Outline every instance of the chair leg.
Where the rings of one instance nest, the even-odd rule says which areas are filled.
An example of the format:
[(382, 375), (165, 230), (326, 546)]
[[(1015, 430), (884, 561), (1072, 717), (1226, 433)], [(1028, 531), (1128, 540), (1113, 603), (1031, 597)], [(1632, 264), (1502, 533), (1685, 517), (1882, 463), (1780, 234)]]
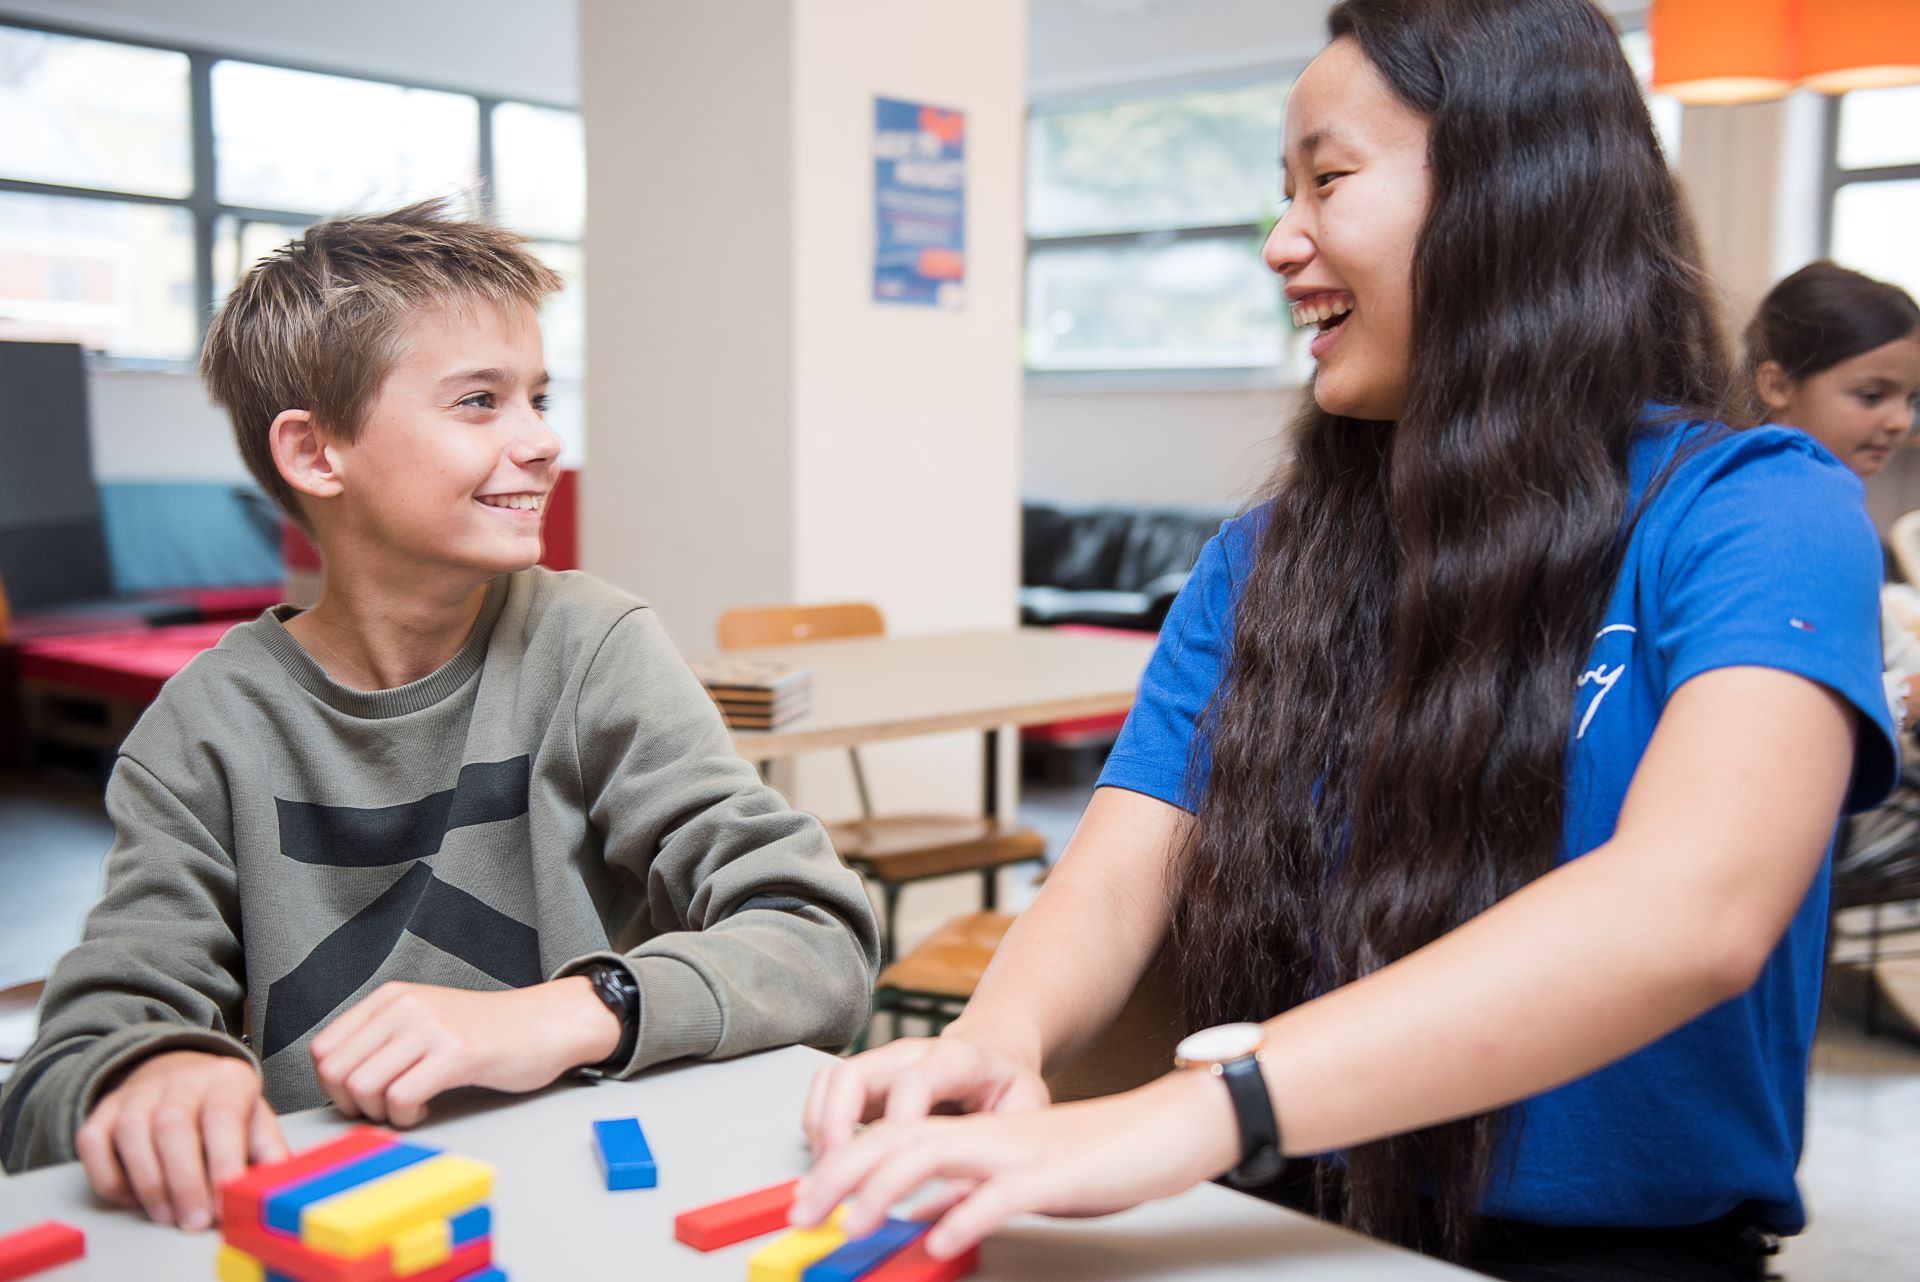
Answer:
[(994, 911), (997, 907), (997, 887), (999, 867), (993, 867), (982, 870), (983, 882), (982, 905), (984, 911)]
[[(901, 892), (900, 883), (887, 881), (881, 883), (883, 903), (883, 918), (881, 923), (882, 939), (882, 966), (889, 965), (896, 959), (896, 923)], [(896, 1018), (896, 1036), (898, 1026)]]
[(1865, 1030), (1870, 1035), (1877, 1035), (1879, 1031), (1878, 1008), (1878, 965), (1880, 952), (1881, 919), (1882, 905), (1877, 902), (1871, 906), (1868, 945), (1868, 961), (1866, 969)]

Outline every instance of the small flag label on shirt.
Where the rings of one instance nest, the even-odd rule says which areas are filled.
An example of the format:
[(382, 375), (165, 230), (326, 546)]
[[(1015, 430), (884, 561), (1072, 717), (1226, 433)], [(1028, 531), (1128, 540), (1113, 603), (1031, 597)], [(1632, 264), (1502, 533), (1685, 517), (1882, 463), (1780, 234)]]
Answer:
[(1797, 630), (1809, 633), (1816, 631), (1815, 626), (1812, 622), (1796, 617), (1790, 617), (1789, 622), (1790, 626)]

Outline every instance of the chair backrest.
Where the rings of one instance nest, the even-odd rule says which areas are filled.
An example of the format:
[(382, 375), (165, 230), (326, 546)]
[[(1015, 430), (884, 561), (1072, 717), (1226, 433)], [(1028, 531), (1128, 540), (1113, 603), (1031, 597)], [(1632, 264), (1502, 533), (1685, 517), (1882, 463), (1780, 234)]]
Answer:
[(722, 614), (718, 624), (718, 643), (723, 650), (885, 634), (884, 618), (878, 608), (865, 602), (812, 606), (777, 606), (738, 608)]
[(69, 602), (111, 596), (114, 591), (100, 501), (91, 459), (86, 374), (81, 347), (76, 344), (0, 341), (0, 564), (7, 576), (13, 609), (20, 614)]
[(1890, 531), (1892, 548), (1903, 577), (1911, 584), (1920, 587), (1920, 510), (1906, 512), (1894, 522)]

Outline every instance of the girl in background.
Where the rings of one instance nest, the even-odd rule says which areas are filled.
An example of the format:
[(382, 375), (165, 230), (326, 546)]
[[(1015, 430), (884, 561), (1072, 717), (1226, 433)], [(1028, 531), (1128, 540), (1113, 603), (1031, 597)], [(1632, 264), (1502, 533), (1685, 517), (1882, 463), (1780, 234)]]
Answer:
[[(1747, 368), (1760, 419), (1805, 430), (1864, 481), (1880, 472), (1913, 429), (1920, 400), (1920, 306), (1901, 288), (1821, 260), (1782, 279), (1763, 300), (1746, 330)], [(1920, 620), (1920, 594), (1903, 583), (1883, 589), (1883, 638), (1888, 696), (1899, 719), (1920, 704), (1920, 642), (1913, 629)]]

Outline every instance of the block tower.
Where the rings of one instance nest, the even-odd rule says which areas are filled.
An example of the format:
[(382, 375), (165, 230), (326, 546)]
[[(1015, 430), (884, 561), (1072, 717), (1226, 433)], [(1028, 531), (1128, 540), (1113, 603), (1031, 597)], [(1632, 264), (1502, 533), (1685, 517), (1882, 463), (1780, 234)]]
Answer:
[(407, 1142), (379, 1128), (363, 1127), (279, 1163), (257, 1166), (221, 1189), (223, 1239), (216, 1271), (221, 1282), (505, 1282), (506, 1274), (492, 1267), (490, 1195), (493, 1170), (483, 1163)]

